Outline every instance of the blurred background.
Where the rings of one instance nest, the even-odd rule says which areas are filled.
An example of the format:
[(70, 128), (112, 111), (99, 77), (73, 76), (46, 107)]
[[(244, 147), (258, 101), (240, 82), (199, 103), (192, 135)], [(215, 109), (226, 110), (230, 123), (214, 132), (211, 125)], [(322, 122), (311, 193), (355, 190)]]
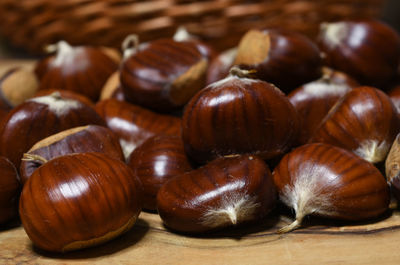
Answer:
[(219, 50), (224, 50), (235, 45), (243, 34), (250, 28), (273, 27), (282, 27), (301, 32), (311, 37), (315, 37), (320, 22), (327, 21), (333, 21), (349, 18), (378, 18), (388, 23), (400, 31), (400, 0), (394, 0), (291, 0), (266, 0), (262, 1), (250, 0), (237, 1), (229, 0), (196, 1), (184, 0), (170, 0), (166, 1), (158, 0), (139, 1), (115, 0), (66, 0), (62, 1), (40, 0), (0, 0), (0, 57), (24, 57), (37, 56), (43, 52), (43, 47), (62, 39), (74, 44), (83, 44), (106, 45), (120, 48), (123, 38), (129, 34), (135, 33), (140, 36), (141, 42), (157, 38), (172, 36), (178, 26), (183, 25), (187, 28), (189, 32), (200, 37), (214, 46)]

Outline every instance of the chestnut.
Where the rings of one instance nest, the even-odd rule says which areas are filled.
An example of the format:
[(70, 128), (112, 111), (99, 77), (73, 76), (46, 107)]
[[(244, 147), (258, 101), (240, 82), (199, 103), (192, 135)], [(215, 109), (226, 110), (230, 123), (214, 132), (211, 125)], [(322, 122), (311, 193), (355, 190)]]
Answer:
[(117, 70), (119, 62), (116, 53), (109, 49), (87, 46), (81, 46), (73, 47), (64, 41), (60, 41), (52, 47), (56, 53), (38, 62), (36, 66), (35, 71), (40, 81), (39, 89), (61, 89), (70, 90), (86, 96), (92, 100), (97, 101), (100, 95), (101, 89), (110, 75)]
[(98, 115), (94, 109), (76, 100), (64, 98), (58, 93), (54, 93), (48, 96), (38, 97), (30, 99), (21, 104), (8, 113), (6, 117), (2, 120), (2, 125), (0, 129), (0, 155), (5, 156), (19, 169), (21, 159), (24, 153), (30, 149), (36, 142), (48, 136), (67, 129), (79, 126), (90, 124), (105, 125), (103, 119)]
[(129, 167), (123, 162), (101, 153), (82, 153), (62, 156), (49, 161), (35, 171), (25, 184), (20, 197), (19, 211), (23, 227), (34, 245), (44, 250), (56, 252), (64, 252), (100, 244), (110, 240), (127, 231), (134, 225), (141, 210), (142, 192), (141, 183), (133, 174)]
[(303, 84), (319, 78), (321, 75), (322, 59), (318, 47), (313, 42), (303, 35), (289, 31), (277, 29), (267, 29), (263, 30), (251, 30), (246, 33), (240, 41), (234, 64), (239, 65), (243, 68), (256, 70), (255, 77), (274, 84), (286, 93)]
[(191, 42), (177, 42), (171, 39), (159, 39), (149, 43), (143, 48), (130, 55), (122, 62), (120, 79), (123, 91), (127, 101), (138, 105), (158, 111), (168, 112), (179, 108), (186, 104), (194, 94), (205, 86), (206, 72), (208, 65), (208, 59), (202, 55), (195, 44)]
[(275, 206), (277, 199), (276, 192), (270, 171), (264, 161), (256, 156), (243, 155), (235, 157), (218, 158), (205, 166), (193, 171), (182, 174), (172, 179), (162, 186), (157, 195), (157, 205), (160, 216), (166, 226), (176, 231), (188, 233), (197, 233), (210, 231), (261, 219), (265, 217)]
[(252, 72), (233, 67), (229, 76), (217, 82), (211, 84), (197, 93), (186, 106), (182, 122), (182, 134), (186, 153), (195, 161), (199, 163), (205, 163), (221, 156), (240, 154), (257, 154), (266, 160), (282, 154), (290, 148), (298, 135), (299, 125), (298, 115), (294, 107), (281, 91), (272, 84), (259, 80), (246, 77)]
[(400, 38), (398, 33), (389, 26), (382, 22), (375, 20), (361, 20), (357, 21), (343, 21), (321, 24), (319, 35), (318, 37), (321, 50), (323, 51), (325, 63), (329, 66), (344, 72), (355, 78), (363, 85), (374, 86), (382, 88), (390, 82), (395, 77), (400, 61)]
[(107, 127), (111, 129), (120, 139), (120, 144), (127, 159), (133, 150), (147, 139), (157, 134), (176, 135), (181, 135), (181, 119), (173, 116), (160, 114), (151, 111), (129, 103), (119, 101), (115, 99), (108, 99), (100, 101), (96, 105), (96, 110), (100, 115), (106, 121)]
[(208, 85), (215, 82), (220, 80), (226, 77), (229, 73), (230, 68), (232, 68), (237, 52), (237, 47), (235, 47), (224, 51), (217, 56), (213, 59), (212, 59), (208, 68), (207, 75), (207, 85)]
[(400, 84), (391, 88), (388, 92), (388, 94), (393, 103), (396, 108), (398, 113), (400, 114)]
[(15, 167), (7, 158), (0, 156), (0, 170), (1, 174), (0, 181), (0, 224), (4, 224), (18, 216), (18, 201), (20, 190), (20, 184), (18, 180), (18, 175), (17, 171)]
[(358, 87), (351, 90), (332, 108), (316, 130), (310, 141), (327, 143), (347, 149), (351, 151), (370, 162), (377, 163), (384, 160), (394, 139), (400, 130), (400, 119), (394, 106), (389, 97), (382, 91), (372, 87)]
[(359, 221), (374, 218), (385, 212), (388, 208), (390, 199), (388, 186), (382, 174), (373, 164), (360, 158), (351, 152), (328, 144), (315, 143), (302, 146), (285, 155), (273, 172), (273, 178), (279, 193), (280, 200), (289, 207), (294, 209), (297, 219), (291, 224), (280, 229), (279, 232), (288, 232), (300, 227), (303, 219), (306, 215), (311, 215), (343, 220)]
[(109, 78), (106, 82), (102, 89), (99, 100), (105, 100), (103, 99), (113, 98), (117, 99), (121, 101), (125, 101), (125, 97), (122, 88), (120, 84), (120, 75), (119, 71), (115, 71)]
[(320, 123), (337, 101), (349, 91), (353, 87), (359, 86), (357, 82), (346, 74), (327, 68), (323, 68), (323, 76), (319, 79), (303, 85), (289, 93), (288, 97), (290, 101), (296, 109), (301, 120), (300, 134), (296, 144), (301, 145), (307, 143)]
[(391, 188), (393, 194), (397, 200), (400, 200), (400, 134), (398, 134), (392, 145), (385, 162), (385, 172), (387, 181), (389, 184)]
[(134, 173), (142, 182), (144, 191), (143, 208), (149, 210), (153, 211), (157, 209), (156, 204), (156, 196), (158, 191), (162, 185), (172, 178), (191, 170), (193, 169), (185, 154), (182, 140), (180, 136), (164, 135), (157, 135), (148, 139), (141, 145), (133, 151), (128, 160), (128, 165), (130, 166)]
[(27, 180), (38, 167), (50, 160), (60, 156), (72, 153), (98, 152), (103, 153), (113, 158), (125, 161), (119, 141), (118, 137), (109, 129), (105, 127), (96, 125), (87, 125), (68, 129), (43, 139), (38, 142), (34, 145), (24, 154), (20, 167), (20, 178), (23, 185)]
[(33, 72), (23, 68), (14, 68), (7, 71), (0, 79), (0, 108), (7, 110), (9, 110), (16, 106), (20, 104), (27, 99), (31, 98), (37, 90), (39, 85), (38, 79)]

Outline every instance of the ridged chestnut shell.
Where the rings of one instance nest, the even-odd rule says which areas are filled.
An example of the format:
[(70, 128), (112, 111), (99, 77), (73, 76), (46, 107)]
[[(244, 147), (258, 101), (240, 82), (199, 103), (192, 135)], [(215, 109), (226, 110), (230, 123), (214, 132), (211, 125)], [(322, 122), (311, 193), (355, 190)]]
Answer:
[(311, 142), (321, 142), (330, 144), (344, 148), (351, 151), (370, 162), (376, 163), (384, 160), (389, 150), (392, 143), (400, 129), (400, 120), (396, 110), (389, 97), (382, 91), (372, 87), (357, 87), (348, 92), (330, 111), (324, 119), (312, 138)]
[(320, 52), (316, 44), (303, 35), (290, 31), (274, 29), (268, 29), (264, 30), (251, 30), (244, 35), (239, 43), (234, 65), (239, 65), (243, 68), (256, 70), (256, 77), (273, 84), (286, 93), (303, 84), (319, 78), (321, 75), (322, 60), (320, 56)]
[(19, 211), (23, 226), (29, 237), (37, 247), (48, 251), (63, 252), (96, 245), (107, 241), (130, 229), (135, 222), (140, 212), (142, 205), (142, 190), (140, 181), (135, 177), (129, 167), (119, 160), (113, 159), (101, 153), (82, 153), (67, 155), (53, 159), (36, 170), (26, 183), (23, 188), (20, 200)]
[(256, 154), (266, 159), (282, 154), (290, 148), (297, 137), (299, 126), (299, 120), (296, 110), (282, 92), (273, 85), (263, 81), (239, 76), (232, 74), (226, 78), (208, 86), (195, 95), (185, 108), (183, 119), (182, 133), (186, 151), (189, 156), (199, 163), (204, 163), (221, 156), (236, 154)]
[(151, 210), (156, 210), (156, 198), (158, 190), (169, 180), (192, 169), (192, 167), (186, 156), (182, 140), (180, 136), (162, 135), (158, 135), (148, 139), (131, 154), (128, 160), (128, 164), (131, 168), (136, 176), (141, 180), (144, 190), (144, 209)]
[(3, 119), (3, 125), (0, 129), (0, 154), (7, 157), (19, 169), (21, 159), (24, 153), (30, 149), (35, 143), (42, 139), (59, 132), (71, 128), (91, 124), (104, 125), (104, 121), (96, 112), (93, 108), (76, 100), (64, 98), (59, 94), (55, 93), (48, 96), (33, 98), (26, 101), (15, 108)]
[(0, 179), (0, 224), (3, 224), (9, 221), (18, 216), (18, 200), (20, 192), (20, 184), (18, 180), (18, 175), (17, 171), (15, 167), (7, 158), (0, 156), (0, 170), (1, 174)]
[(300, 226), (302, 219), (308, 214), (344, 220), (362, 220), (377, 217), (388, 209), (390, 199), (388, 186), (382, 174), (371, 163), (360, 158), (349, 151), (330, 145), (317, 143), (302, 146), (285, 155), (272, 174), (278, 190), (281, 201), (296, 211), (296, 221), (279, 231), (284, 232), (292, 230)]
[(127, 158), (135, 148), (151, 137), (158, 134), (175, 135), (181, 135), (181, 119), (173, 116), (160, 114), (151, 111), (141, 107), (114, 99), (108, 99), (97, 102), (96, 110), (104, 119), (111, 130), (118, 135), (125, 157)]
[(195, 44), (190, 42), (178, 42), (171, 39), (160, 39), (150, 43), (124, 60), (121, 67), (121, 84), (127, 101), (145, 107), (159, 111), (170, 111), (180, 107), (187, 103), (194, 94), (205, 86), (206, 76), (206, 72), (208, 65), (208, 59), (201, 54)]
[(320, 47), (324, 54), (324, 59), (328, 66), (346, 73), (357, 79), (363, 85), (376, 86), (380, 88), (388, 83), (395, 77), (400, 61), (400, 38), (398, 33), (393, 29), (382, 22), (375, 20), (364, 20), (360, 21), (344, 21), (322, 24), (320, 29), (319, 38)]
[(275, 206), (277, 197), (271, 174), (267, 165), (261, 159), (254, 156), (243, 155), (238, 157), (220, 158), (199, 169), (177, 176), (162, 186), (157, 196), (158, 211), (165, 225), (174, 230), (189, 233), (196, 233), (209, 231), (260, 219), (266, 216)]
[(36, 169), (49, 160), (65, 155), (75, 153), (98, 152), (103, 153), (115, 159), (125, 161), (125, 159), (119, 142), (119, 138), (109, 129), (105, 127), (96, 125), (90, 125), (86, 126), (81, 126), (66, 130), (43, 139), (37, 143), (24, 154), (20, 168), (20, 178), (23, 185)]

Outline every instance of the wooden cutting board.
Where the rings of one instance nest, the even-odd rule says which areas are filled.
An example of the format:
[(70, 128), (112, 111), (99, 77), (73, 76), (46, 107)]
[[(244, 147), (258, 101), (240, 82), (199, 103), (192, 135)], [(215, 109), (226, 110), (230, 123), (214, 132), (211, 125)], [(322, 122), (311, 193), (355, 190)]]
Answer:
[[(33, 247), (22, 227), (18, 226), (11, 228), (0, 230), (0, 264), (147, 264), (231, 264), (343, 264), (400, 264), (400, 212), (397, 210), (369, 223), (357, 224), (340, 224), (324, 220), (309, 220), (306, 227), (287, 234), (280, 235), (276, 233), (277, 229), (290, 222), (290, 218), (284, 215), (273, 214), (261, 222), (250, 227), (230, 230), (207, 236), (199, 237), (190, 237), (172, 233), (164, 228), (158, 215), (144, 212), (140, 215), (139, 220), (129, 232), (118, 238), (101, 246), (65, 254), (53, 254), (41, 251)], [(31, 61), (0, 61), (0, 74), (10, 67), (20, 65), (32, 66)]]

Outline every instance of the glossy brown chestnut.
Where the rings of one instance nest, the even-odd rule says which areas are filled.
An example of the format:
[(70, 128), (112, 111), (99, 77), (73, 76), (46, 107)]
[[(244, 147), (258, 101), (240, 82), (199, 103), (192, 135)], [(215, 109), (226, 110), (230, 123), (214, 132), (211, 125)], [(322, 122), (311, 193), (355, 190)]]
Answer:
[(244, 35), (239, 44), (236, 58), (233, 64), (249, 69), (255, 69), (257, 78), (274, 84), (286, 93), (303, 84), (319, 78), (321, 74), (322, 61), (318, 47), (310, 40), (306, 37), (294, 32), (275, 29), (269, 29), (265, 30), (251, 30)]
[(323, 23), (320, 28), (319, 39), (320, 47), (324, 54), (324, 60), (330, 66), (346, 73), (357, 79), (361, 84), (365, 85), (376, 86), (381, 88), (394, 78), (400, 61), (400, 38), (397, 32), (382, 22), (375, 20), (367, 20), (363, 21), (345, 21), (330, 23)]
[(141, 183), (133, 174), (129, 167), (121, 161), (100, 153), (83, 153), (63, 156), (53, 159), (36, 170), (23, 188), (20, 200), (19, 211), (23, 226), (29, 237), (37, 247), (48, 251), (63, 252), (87, 247), (103, 243), (129, 230), (135, 222), (141, 210), (142, 192)]
[(337, 101), (349, 91), (353, 87), (359, 86), (357, 82), (345, 74), (327, 68), (323, 68), (323, 76), (319, 79), (303, 85), (288, 94), (288, 97), (290, 101), (296, 109), (301, 120), (300, 134), (296, 144), (300, 145), (305, 144), (314, 133), (314, 132), (324, 118)]
[(115, 53), (111, 54), (108, 50), (101, 48), (86, 46), (81, 46), (73, 47), (63, 41), (61, 41), (54, 46), (56, 54), (48, 57), (38, 62), (35, 71), (40, 81), (40, 85), (39, 89), (61, 89), (70, 90), (86, 96), (95, 102), (99, 98), (101, 90), (106, 81), (111, 74), (117, 70), (119, 61), (116, 59)]
[(302, 146), (285, 155), (272, 174), (279, 193), (280, 200), (296, 212), (296, 220), (291, 224), (283, 228), (278, 232), (287, 232), (299, 227), (304, 217), (308, 215), (314, 215), (343, 220), (363, 220), (376, 217), (385, 212), (388, 208), (390, 199), (388, 186), (382, 174), (371, 163), (360, 158), (349, 151), (329, 145), (316, 143)]
[(24, 184), (37, 168), (48, 161), (57, 157), (73, 153), (99, 152), (107, 155), (115, 159), (126, 161), (119, 143), (119, 138), (109, 129), (105, 127), (96, 125), (89, 125), (69, 129), (43, 139), (38, 142), (29, 150), (23, 156), (20, 168), (20, 175), (21, 183)]
[(255, 156), (244, 155), (239, 157), (220, 158), (199, 169), (177, 176), (161, 187), (157, 196), (157, 205), (160, 216), (167, 227), (180, 232), (193, 233), (205, 232), (260, 219), (266, 216), (275, 206), (277, 199), (276, 192), (268, 166), (259, 158)]
[(299, 119), (296, 110), (282, 92), (272, 84), (262, 81), (245, 77), (248, 72), (235, 67), (231, 69), (231, 74), (226, 78), (208, 86), (195, 95), (185, 108), (183, 119), (182, 132), (185, 149), (188, 155), (196, 161), (202, 163), (215, 159), (216, 157), (235, 154), (256, 154), (266, 159), (282, 154), (291, 147), (298, 134), (299, 126)]
[(193, 169), (185, 154), (182, 140), (180, 136), (158, 135), (148, 139), (131, 154), (128, 160), (128, 164), (131, 168), (136, 176), (141, 180), (144, 190), (144, 209), (151, 210), (157, 210), (156, 196), (158, 191), (168, 180)]
[(133, 150), (147, 139), (157, 134), (176, 135), (181, 135), (181, 119), (173, 116), (158, 114), (138, 106), (116, 100), (117, 99), (108, 99), (98, 102), (96, 105), (96, 110), (104, 119), (111, 130), (118, 135), (125, 156), (127, 159)]
[(400, 134), (398, 134), (392, 145), (388, 155), (385, 162), (385, 169), (386, 177), (387, 181), (391, 188), (391, 190), (393, 194), (397, 200), (400, 200)]
[(0, 154), (8, 158), (19, 169), (21, 159), (24, 153), (30, 149), (35, 143), (44, 138), (64, 130), (75, 127), (90, 124), (105, 125), (103, 119), (98, 115), (94, 109), (78, 101), (64, 98), (57, 93), (47, 96), (39, 97), (30, 99), (24, 102), (7, 114), (2, 123), (3, 125), (0, 129)]
[(20, 191), (20, 184), (18, 180), (18, 174), (13, 164), (6, 158), (0, 156), (0, 170), (1, 174), (0, 181), (0, 224), (3, 224), (18, 216), (18, 199)]
[(330, 111), (321, 123), (319, 127), (311, 139), (311, 142), (322, 142), (338, 146), (351, 151), (368, 161), (373, 163), (377, 163), (384, 160), (389, 150), (392, 143), (400, 129), (400, 120), (396, 110), (389, 97), (382, 91), (372, 87), (357, 87), (348, 92)]
[(180, 107), (187, 103), (194, 94), (205, 86), (206, 76), (206, 72), (208, 65), (208, 59), (201, 54), (195, 44), (191, 42), (177, 42), (170, 39), (160, 39), (150, 43), (124, 60), (121, 67), (121, 85), (127, 101), (152, 109), (160, 111), (170, 111)]
[(215, 82), (220, 80), (226, 77), (229, 73), (230, 68), (232, 67), (237, 53), (237, 49), (236, 47), (225, 51), (221, 53), (212, 60), (211, 60), (207, 73), (207, 85), (208, 85)]
[(0, 79), (0, 108), (7, 109), (9, 110), (23, 102), (23, 101), (32, 97), (38, 89), (39, 83), (37, 78), (33, 72), (22, 68), (13, 68), (6, 72)]

